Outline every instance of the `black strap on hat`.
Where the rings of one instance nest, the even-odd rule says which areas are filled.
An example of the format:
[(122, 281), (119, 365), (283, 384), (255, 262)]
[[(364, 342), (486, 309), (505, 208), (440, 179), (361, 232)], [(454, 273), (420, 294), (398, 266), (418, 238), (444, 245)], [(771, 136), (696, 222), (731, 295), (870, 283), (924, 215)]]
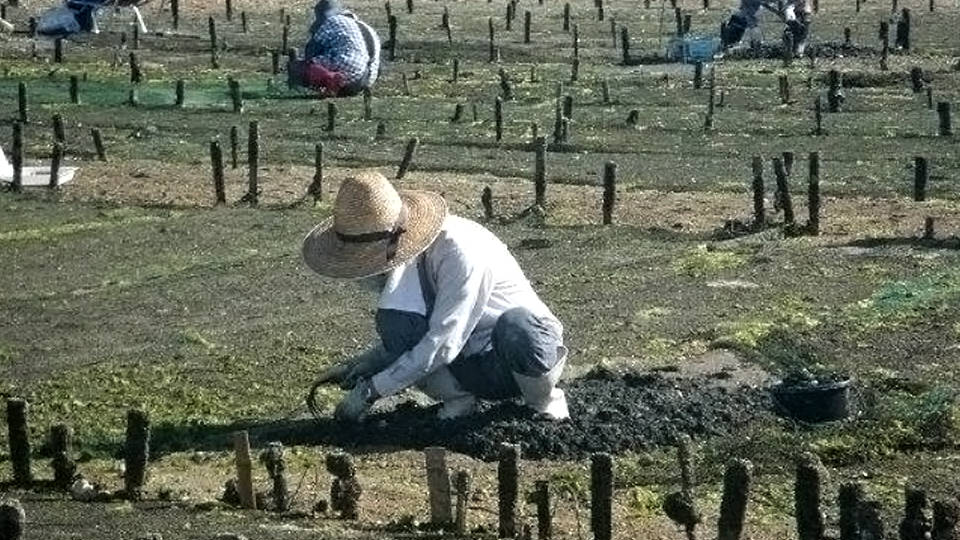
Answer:
[(348, 243), (365, 243), (380, 242), (388, 239), (386, 250), (386, 260), (390, 261), (395, 257), (399, 240), (403, 233), (407, 232), (404, 227), (408, 216), (407, 206), (403, 205), (392, 229), (384, 231), (376, 231), (367, 233), (353, 234), (346, 234), (335, 231), (337, 238), (343, 242)]

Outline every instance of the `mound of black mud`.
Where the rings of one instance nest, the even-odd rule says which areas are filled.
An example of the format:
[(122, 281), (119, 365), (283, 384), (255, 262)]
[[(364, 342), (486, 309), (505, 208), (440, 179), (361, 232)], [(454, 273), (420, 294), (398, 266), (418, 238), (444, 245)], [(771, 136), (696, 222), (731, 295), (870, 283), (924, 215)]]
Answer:
[(570, 421), (552, 422), (532, 419), (527, 409), (513, 403), (485, 404), (479, 413), (463, 419), (440, 421), (435, 418), (435, 408), (405, 404), (392, 411), (373, 415), (361, 424), (341, 424), (330, 420), (328, 425), (314, 426), (312, 442), (343, 447), (376, 446), (415, 448), (438, 446), (484, 459), (493, 459), (501, 442), (521, 443), (523, 457), (530, 459), (579, 459), (599, 451), (622, 453), (671, 443), (678, 432), (687, 433), (696, 438), (728, 434), (756, 419), (772, 416), (770, 398), (765, 390), (745, 387), (734, 389), (718, 386), (715, 380), (704, 378), (669, 378), (660, 374), (630, 374), (619, 376), (606, 371), (572, 381), (565, 386), (571, 413)]

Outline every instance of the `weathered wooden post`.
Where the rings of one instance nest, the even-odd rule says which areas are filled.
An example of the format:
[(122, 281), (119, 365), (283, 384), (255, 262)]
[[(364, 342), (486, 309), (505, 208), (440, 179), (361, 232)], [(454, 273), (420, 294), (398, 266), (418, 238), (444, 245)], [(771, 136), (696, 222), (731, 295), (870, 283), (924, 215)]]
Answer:
[(822, 122), (823, 99), (819, 94), (814, 101), (814, 110), (815, 128), (814, 133), (817, 137), (823, 135)]
[(450, 490), (451, 485), (448, 467), (446, 461), (446, 449), (439, 447), (429, 447), (424, 449), (425, 462), (427, 474), (431, 515), (431, 524), (438, 526), (445, 527), (453, 522), (451, 495)]
[[(217, 31), (216, 30), (216, 24), (214, 19), (211, 15), (208, 19), (208, 29), (210, 44), (211, 62), (211, 66), (214, 70), (219, 68)], [(286, 34), (286, 27), (284, 27), (284, 31)], [(287, 50), (285, 46), (283, 50)]]
[(924, 87), (923, 72), (922, 67), (916, 66), (911, 69), (910, 74), (911, 85), (913, 93), (916, 94), (922, 92)]
[(570, 30), (570, 23), (571, 7), (569, 2), (564, 4), (563, 13), (563, 26), (562, 28), (565, 32)]
[(210, 154), (212, 171), (215, 193), (215, 205), (226, 204), (223, 167), (222, 152), (219, 141), (213, 139), (210, 143)]
[(28, 123), (28, 114), (27, 116), (28, 106), (26, 88), (25, 82), (18, 82), (18, 116), (20, 124), (24, 124)]
[(249, 28), (248, 25), (248, 19), (247, 15), (245, 11), (241, 11), (241, 25), (242, 33), (248, 33)]
[(550, 485), (548, 480), (539, 480), (535, 482), (535, 488), (532, 494), (532, 502), (536, 505), (537, 523), (537, 536), (538, 540), (551, 540), (553, 535), (551, 509), (551, 494)]
[(59, 113), (53, 115), (52, 120), (54, 139), (56, 142), (63, 143), (65, 142), (65, 129), (62, 117)]
[(808, 195), (808, 216), (807, 233), (814, 236), (820, 235), (820, 210), (821, 206), (820, 191), (820, 155), (819, 151), (814, 151), (809, 154), (809, 162), (808, 166), (809, 172)]
[[(824, 524), (824, 517), (820, 507), (821, 489), (821, 476), (822, 466), (819, 459), (813, 453), (805, 453), (799, 459), (796, 470), (795, 497), (795, 513), (799, 540), (822, 540), (825, 529)], [(778, 170), (782, 169), (782, 163), (775, 159), (775, 165)], [(786, 189), (783, 189), (785, 196), (789, 199)], [(778, 172), (778, 183), (780, 180), (780, 173)]]
[[(7, 413), (8, 436), (10, 451), (10, 460), (12, 467), (14, 484), (23, 487), (29, 487), (33, 480), (31, 468), (31, 454), (29, 436), (28, 419), (29, 405), (25, 400), (18, 398), (7, 398)], [(16, 133), (19, 124), (15, 124), (14, 128)]]
[(727, 463), (724, 479), (724, 485), (718, 521), (718, 540), (740, 540), (743, 529), (752, 478), (752, 463), (744, 459), (733, 459)]
[(413, 14), (414, 12), (414, 0), (406, 0), (406, 5), (408, 14)]
[(604, 225), (611, 225), (613, 221), (613, 213), (616, 196), (616, 179), (617, 165), (613, 162), (607, 162), (604, 167), (603, 178), (603, 200), (602, 204), (603, 222)]
[(464, 106), (462, 103), (458, 103), (455, 105), (455, 109), (450, 121), (453, 123), (457, 123), (461, 121), (464, 111)]
[(610, 104), (610, 90), (608, 81), (605, 78), (601, 83), (601, 92), (602, 96), (603, 104)]
[(261, 461), (263, 462), (272, 481), (272, 496), (274, 503), (274, 510), (279, 513), (286, 512), (289, 508), (290, 501), (285, 471), (286, 467), (284, 453), (284, 448), (281, 442), (270, 442), (266, 450), (261, 456)]
[(531, 44), (531, 20), (532, 16), (531, 11), (527, 10), (524, 15), (524, 44)]
[(939, 102), (937, 105), (937, 111), (939, 119), (939, 127), (938, 131), (940, 136), (945, 137), (953, 136), (951, 118), (951, 104), (948, 102)]
[(573, 102), (573, 97), (569, 95), (565, 95), (562, 100), (562, 110), (563, 118), (572, 118)]
[(890, 45), (889, 40), (889, 21), (880, 21), (879, 36), (881, 43), (881, 55), (880, 68), (882, 71), (886, 71), (890, 68), (888, 62)]
[(185, 84), (184, 80), (180, 79), (176, 81), (175, 92), (175, 106), (178, 108), (183, 108), (185, 104)]
[(56, 38), (54, 41), (54, 54), (53, 61), (58, 64), (63, 62), (63, 38)]
[(451, 83), (457, 83), (459, 79), (460, 68), (459, 59), (454, 57), (452, 64), (452, 74)]
[(386, 138), (386, 126), (385, 122), (381, 121), (377, 125), (375, 135), (375, 139), (380, 140)]
[(513, 538), (517, 535), (516, 508), (519, 490), (519, 481), (518, 483), (520, 451), (519, 445), (506, 443), (502, 443), (500, 447), (498, 470), (498, 494), (499, 538)]
[(129, 500), (139, 500), (142, 496), (142, 489), (145, 484), (147, 463), (149, 455), (150, 425), (147, 413), (141, 410), (131, 409), (127, 414), (124, 484), (124, 491)]
[(322, 200), (323, 190), (323, 160), (324, 146), (322, 142), (315, 143), (314, 162), (314, 175), (311, 183), (307, 190), (308, 194), (312, 196), (315, 204)]
[(234, 169), (238, 168), (238, 154), (239, 134), (237, 126), (231, 126), (229, 138), (230, 138), (231, 164), (231, 168)]
[(280, 72), (280, 52), (277, 48), (271, 51), (271, 71), (272, 75), (278, 75)]
[(928, 160), (924, 157), (917, 156), (914, 160), (914, 170), (915, 174), (914, 185), (914, 201), (921, 202), (926, 201), (926, 189), (929, 179)]
[(840, 112), (840, 108), (843, 100), (843, 96), (841, 91), (842, 79), (840, 72), (836, 70), (830, 70), (828, 73), (828, 93), (827, 97), (828, 101), (828, 109), (830, 113), (835, 113)]
[(675, 19), (676, 31), (675, 35), (679, 38), (683, 38), (683, 18), (682, 9), (679, 7), (674, 7), (674, 13)]
[(289, 28), (290, 28), (288, 24), (284, 24), (282, 27), (281, 40), (281, 51), (289, 51)]
[(694, 89), (698, 90), (702, 88), (703, 68), (704, 66), (702, 61), (698, 61), (694, 64), (694, 68), (693, 85)]
[(48, 187), (51, 189), (56, 189), (59, 185), (59, 173), (64, 154), (64, 144), (58, 141), (54, 143), (52, 150), (50, 173)]
[(788, 105), (790, 102), (790, 87), (789, 78), (785, 75), (781, 75), (778, 77), (779, 95), (782, 105)]
[[(471, 481), (470, 474), (466, 471), (458, 471), (454, 477), (454, 488), (456, 492), (456, 505), (455, 530), (458, 536), (465, 536), (467, 529), (467, 519), (468, 505), (470, 494)], [(489, 186), (484, 190), (485, 194), (489, 189)]]
[(535, 157), (534, 176), (535, 198), (534, 203), (536, 206), (545, 207), (546, 201), (545, 197), (546, 193), (546, 156), (547, 146), (545, 137), (541, 136), (535, 139), (534, 144)]
[(875, 501), (864, 501), (860, 506), (858, 510), (858, 518), (861, 540), (881, 540), (885, 539), (884, 526), (882, 519), (882, 510), (879, 502)]
[(238, 81), (230, 77), (228, 84), (231, 97), (233, 112), (238, 114), (243, 112), (243, 103), (241, 89)]
[(133, 84), (141, 84), (143, 76), (136, 53), (130, 51), (129, 55), (130, 81)]
[(247, 153), (248, 163), (248, 190), (245, 197), (250, 203), (252, 207), (258, 205), (259, 189), (258, 183), (259, 181), (260, 143), (259, 121), (250, 121), (248, 128), (248, 149)]
[(390, 61), (394, 61), (396, 57), (397, 39), (397, 20), (396, 16), (392, 15), (388, 19), (388, 27), (389, 37), (388, 41), (389, 45), (388, 52), (388, 57)]
[(784, 224), (788, 233), (793, 228), (795, 221), (792, 200), (789, 190), (788, 175), (782, 158), (778, 157), (773, 159), (774, 171), (776, 179), (777, 190), (784, 213)]
[(495, 121), (495, 139), (498, 143), (502, 140), (503, 130), (503, 100), (499, 95), (495, 99), (494, 115)]
[(789, 177), (792, 173), (792, 170), (795, 159), (794, 151), (783, 151), (782, 155), (784, 166), (786, 173)]
[(931, 85), (927, 85), (925, 90), (926, 94), (926, 98), (927, 108), (933, 111), (934, 107), (933, 90)]
[(952, 498), (934, 501), (933, 506), (933, 521), (932, 540), (955, 540), (960, 539), (960, 530), (958, 530), (958, 524), (960, 524), (960, 502)]
[(233, 17), (233, 7), (232, 0), (225, 0), (225, 16), (227, 21), (232, 21)]
[(571, 83), (577, 82), (579, 78), (580, 59), (575, 57), (572, 61), (571, 66)]
[(81, 103), (79, 95), (79, 78), (75, 75), (71, 75), (70, 78), (69, 94), (71, 103), (74, 104), (79, 104)]
[(396, 175), (396, 180), (400, 180), (404, 177), (412, 163), (414, 156), (419, 144), (419, 138), (414, 137), (409, 139), (406, 145), (404, 154)]
[(840, 486), (838, 495), (839, 511), (839, 526), (840, 540), (860, 540), (860, 531), (858, 519), (858, 511), (863, 501), (863, 487), (858, 483), (847, 483)]
[(326, 122), (326, 126), (325, 130), (329, 133), (333, 133), (336, 127), (337, 107), (333, 101), (328, 101), (327, 105)]
[(53, 457), (51, 461), (51, 467), (54, 473), (54, 485), (59, 489), (63, 490), (67, 489), (71, 486), (76, 470), (76, 463), (70, 458), (71, 449), (72, 433), (69, 427), (65, 424), (57, 424), (51, 427), (50, 434), (50, 446)]
[(4, 540), (21, 540), (26, 530), (26, 515), (22, 506), (18, 500), (14, 499), (10, 499), (0, 502), (0, 537)]
[(604, 19), (604, 11), (603, 0), (596, 0), (597, 20), (602, 22)]
[(613, 460), (609, 453), (594, 453), (591, 460), (591, 529), (595, 540), (612, 540), (612, 506), (613, 484)]
[(107, 161), (107, 159), (101, 133), (98, 128), (91, 128), (91, 134), (93, 141), (98, 160), (105, 162)]
[[(904, 493), (905, 501), (904, 516), (899, 525), (899, 536), (901, 540), (929, 540), (931, 536), (931, 524), (926, 515), (928, 504), (926, 493), (922, 490), (907, 486)], [(933, 218), (926, 218), (924, 239), (933, 239), (935, 235), (933, 228)]]
[(489, 55), (488, 60), (491, 64), (496, 61), (495, 29), (494, 26), (493, 17), (488, 18), (488, 29), (489, 51)]
[(765, 205), (765, 189), (763, 175), (763, 159), (759, 156), (754, 156), (752, 160), (752, 166), (753, 178), (752, 185), (754, 209), (754, 226), (758, 228), (764, 226), (766, 222)]
[(623, 63), (628, 66), (630, 62), (630, 48), (629, 33), (627, 27), (621, 27), (621, 47)]
[(900, 19), (897, 23), (896, 30), (896, 38), (895, 42), (897, 47), (908, 51), (911, 47), (911, 12), (909, 8), (903, 8)]
[(452, 27), (450, 21), (450, 17), (448, 8), (444, 5), (444, 9), (441, 22), (442, 26), (445, 31), (447, 36), (448, 44), (452, 44)]
[(241, 507), (247, 509), (256, 509), (256, 498), (254, 494), (252, 475), (252, 463), (250, 446), (248, 432), (244, 430), (233, 433), (233, 443), (235, 455), (235, 464), (237, 471), (237, 489), (240, 501)]
[(852, 47), (852, 31), (850, 27), (846, 27), (843, 29), (844, 43), (844, 47)]
[(171, 11), (172, 19), (172, 25), (174, 30), (179, 30), (179, 0), (170, 0)]

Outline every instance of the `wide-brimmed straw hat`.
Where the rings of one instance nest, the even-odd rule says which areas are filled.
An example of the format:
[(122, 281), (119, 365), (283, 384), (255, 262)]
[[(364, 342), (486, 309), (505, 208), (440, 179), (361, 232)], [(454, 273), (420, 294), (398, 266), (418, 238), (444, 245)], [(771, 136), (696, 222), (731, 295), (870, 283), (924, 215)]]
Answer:
[(337, 278), (356, 279), (380, 274), (402, 265), (414, 258), (426, 249), (439, 234), (447, 213), (446, 201), (439, 194), (421, 191), (398, 190), (378, 171), (366, 171), (345, 179), (340, 186), (334, 206), (333, 217), (313, 229), (305, 238), (302, 248), (303, 257), (307, 265), (318, 274)]

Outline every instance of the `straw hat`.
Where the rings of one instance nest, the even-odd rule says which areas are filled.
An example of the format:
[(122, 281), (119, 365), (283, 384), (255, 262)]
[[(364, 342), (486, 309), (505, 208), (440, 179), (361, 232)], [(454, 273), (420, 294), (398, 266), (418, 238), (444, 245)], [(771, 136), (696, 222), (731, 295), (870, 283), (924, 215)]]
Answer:
[(446, 202), (439, 194), (420, 191), (396, 190), (383, 175), (375, 171), (365, 171), (344, 180), (339, 188), (332, 217), (307, 234), (302, 247), (303, 258), (308, 266), (317, 273), (328, 277), (356, 279), (383, 273), (404, 264), (418, 255), (432, 243), (439, 233), (447, 214)]

